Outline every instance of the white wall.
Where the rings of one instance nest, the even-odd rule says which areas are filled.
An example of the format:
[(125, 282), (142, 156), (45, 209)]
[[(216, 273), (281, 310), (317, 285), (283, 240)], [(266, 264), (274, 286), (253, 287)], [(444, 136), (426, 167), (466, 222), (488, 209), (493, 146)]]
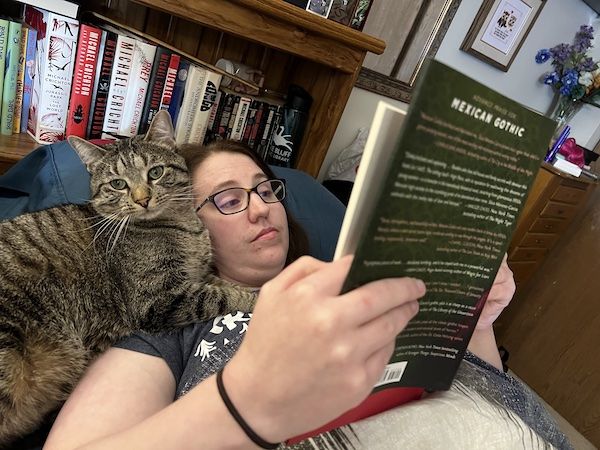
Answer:
[[(552, 89), (539, 81), (539, 77), (551, 68), (549, 62), (542, 65), (536, 64), (534, 59), (538, 49), (547, 48), (563, 42), (572, 42), (575, 33), (581, 24), (592, 24), (600, 29), (600, 22), (595, 23), (596, 13), (581, 0), (546, 0), (546, 4), (514, 60), (508, 72), (503, 72), (465, 52), (460, 50), (460, 46), (483, 0), (462, 0), (451, 25), (448, 30), (437, 53), (436, 58), (448, 65), (497, 90), (507, 96), (538, 111), (545, 113), (550, 105), (553, 95)], [(403, 103), (369, 92), (359, 88), (354, 88), (333, 139), (318, 178), (324, 180), (329, 164), (342, 149), (352, 142), (357, 133), (358, 128), (369, 125), (378, 100), (384, 100), (399, 105)], [(585, 105), (571, 122), (572, 130), (571, 135), (580, 145), (592, 149), (600, 138), (600, 108)], [(600, 56), (600, 32), (596, 41), (596, 54)]]

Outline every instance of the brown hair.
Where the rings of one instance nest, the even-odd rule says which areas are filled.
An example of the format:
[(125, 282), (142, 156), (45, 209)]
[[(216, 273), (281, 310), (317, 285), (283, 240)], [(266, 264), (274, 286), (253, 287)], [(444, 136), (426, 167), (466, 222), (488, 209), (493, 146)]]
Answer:
[[(211, 155), (224, 152), (240, 154), (247, 156), (255, 163), (268, 178), (277, 178), (273, 171), (260, 156), (245, 144), (236, 141), (226, 140), (219, 140), (204, 146), (193, 144), (188, 144), (184, 145), (179, 149), (179, 153), (185, 158), (190, 173)], [(307, 236), (305, 232), (302, 228), (290, 214), (284, 204), (288, 224), (289, 234), (289, 247), (286, 262), (286, 266), (300, 257), (300, 256), (308, 254), (309, 245)]]

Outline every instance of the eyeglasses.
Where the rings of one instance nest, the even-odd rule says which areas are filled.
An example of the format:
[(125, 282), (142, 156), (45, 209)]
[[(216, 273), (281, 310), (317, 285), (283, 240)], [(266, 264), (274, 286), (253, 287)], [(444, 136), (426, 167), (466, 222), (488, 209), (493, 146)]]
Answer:
[(243, 211), (248, 208), (252, 191), (257, 194), (263, 202), (268, 204), (281, 202), (285, 198), (286, 192), (285, 187), (285, 183), (283, 179), (271, 179), (260, 182), (254, 188), (244, 188), (238, 187), (225, 189), (209, 196), (195, 210), (197, 213), (202, 207), (208, 203), (213, 203), (219, 212), (225, 215), (235, 214)]

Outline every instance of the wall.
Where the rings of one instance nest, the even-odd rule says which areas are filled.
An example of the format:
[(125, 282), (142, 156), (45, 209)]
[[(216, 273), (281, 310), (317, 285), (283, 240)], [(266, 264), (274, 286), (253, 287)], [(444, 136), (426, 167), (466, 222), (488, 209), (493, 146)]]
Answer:
[[(550, 105), (553, 95), (552, 90), (539, 81), (539, 77), (551, 67), (549, 63), (542, 65), (536, 64), (534, 58), (539, 49), (551, 47), (559, 43), (572, 41), (575, 33), (581, 24), (594, 24), (600, 30), (600, 23), (595, 23), (596, 13), (581, 0), (546, 0), (546, 4), (522, 46), (508, 72), (503, 72), (465, 52), (460, 50), (460, 46), (483, 0), (462, 0), (462, 1), (436, 55), (437, 59), (487, 85), (492, 86), (503, 94), (536, 110), (545, 113)], [(378, 100), (384, 100), (399, 105), (406, 105), (402, 103), (355, 87), (351, 95), (333, 139), (318, 178), (324, 179), (329, 165), (339, 152), (353, 141), (356, 135), (358, 128), (369, 125)], [(586, 105), (571, 122), (573, 137), (584, 147), (593, 148), (600, 137), (600, 109)], [(600, 33), (598, 33), (596, 53), (600, 56)]]

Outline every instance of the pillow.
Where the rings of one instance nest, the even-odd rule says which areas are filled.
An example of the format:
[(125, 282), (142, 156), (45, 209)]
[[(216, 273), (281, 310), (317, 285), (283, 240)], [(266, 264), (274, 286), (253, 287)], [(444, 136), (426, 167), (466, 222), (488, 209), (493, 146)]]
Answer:
[[(8, 219), (24, 213), (37, 211), (64, 204), (84, 204), (90, 199), (89, 175), (83, 163), (66, 140), (40, 147), (33, 151), (12, 167), (0, 179), (0, 220)], [(324, 260), (332, 259), (344, 212), (344, 206), (328, 191), (309, 175), (298, 170), (278, 167), (272, 167), (277, 176), (286, 180), (288, 194), (285, 203), (289, 211), (305, 230), (308, 236), (311, 256)]]

